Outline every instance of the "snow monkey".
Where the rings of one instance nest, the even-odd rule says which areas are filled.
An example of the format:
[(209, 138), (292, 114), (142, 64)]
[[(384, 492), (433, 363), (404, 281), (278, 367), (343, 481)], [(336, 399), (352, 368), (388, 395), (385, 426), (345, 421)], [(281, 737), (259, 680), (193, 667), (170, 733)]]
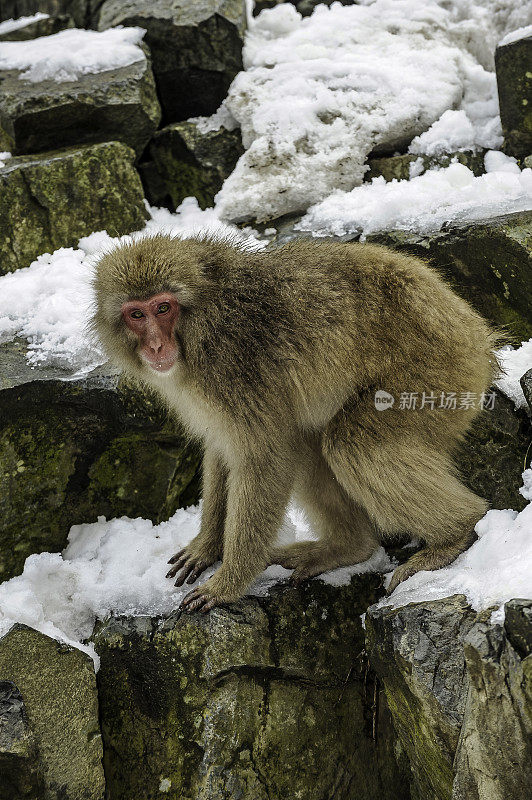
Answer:
[[(208, 609), (237, 599), (268, 564), (276, 563), (292, 570), (295, 584), (325, 571), (367, 560), (380, 543), (405, 532), (423, 541), (423, 548), (395, 570), (389, 590), (414, 572), (446, 566), (472, 542), (474, 526), (488, 506), (459, 480), (452, 459), (453, 449), (479, 411), (479, 401), (492, 382), (497, 364), (492, 352), (497, 338), (482, 318), (421, 260), (370, 244), (295, 241), (275, 249), (256, 251), (211, 237), (180, 239), (160, 235), (124, 244), (100, 258), (95, 275), (96, 309), (92, 324), (110, 358), (134, 379), (153, 388), (204, 447), (202, 517), (199, 535), (169, 561), (176, 586), (194, 583), (205, 569), (221, 558), (222, 564), (206, 582), (188, 593), (182, 603), (189, 610)], [(276, 536), (291, 495), (306, 512), (318, 539), (276, 547)]]

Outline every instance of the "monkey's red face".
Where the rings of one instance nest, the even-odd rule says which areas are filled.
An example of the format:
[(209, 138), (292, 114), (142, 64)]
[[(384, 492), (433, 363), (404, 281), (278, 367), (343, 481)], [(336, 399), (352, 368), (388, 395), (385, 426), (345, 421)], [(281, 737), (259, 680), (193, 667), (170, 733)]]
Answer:
[(169, 293), (160, 293), (144, 301), (135, 300), (124, 303), (121, 309), (124, 322), (137, 338), (139, 343), (139, 353), (141, 357), (151, 368), (160, 373), (168, 372), (176, 363), (179, 353), (174, 331), (180, 310), (179, 304), (174, 296)]

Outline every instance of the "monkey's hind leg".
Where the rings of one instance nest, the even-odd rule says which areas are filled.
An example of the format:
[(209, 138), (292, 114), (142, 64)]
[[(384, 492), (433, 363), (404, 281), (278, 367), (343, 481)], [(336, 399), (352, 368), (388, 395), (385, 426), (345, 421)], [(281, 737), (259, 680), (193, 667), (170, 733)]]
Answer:
[(318, 541), (303, 541), (275, 549), (272, 554), (271, 562), (280, 564), (286, 568), (294, 570), (291, 580), (296, 585), (307, 579), (342, 566), (348, 566), (364, 561), (371, 556), (379, 544), (375, 530), (365, 510), (356, 505), (338, 483), (321, 454), (316, 453), (295, 486), (295, 498), (305, 511), (312, 528), (319, 537)]
[(358, 498), (375, 524), (385, 536), (407, 531), (427, 545), (395, 570), (388, 592), (392, 592), (400, 582), (422, 570), (434, 570), (448, 565), (474, 541), (474, 526), (487, 510), (487, 503), (464, 486), (455, 475), (455, 469), (448, 455), (428, 448), (422, 432), (411, 431), (408, 435), (394, 440), (393, 429), (382, 426), (377, 442), (376, 427), (372, 427), (370, 436), (361, 425), (357, 427), (356, 441), (348, 434), (341, 438), (337, 434), (326, 443), (325, 451), (326, 457), (339, 481), (349, 493)]

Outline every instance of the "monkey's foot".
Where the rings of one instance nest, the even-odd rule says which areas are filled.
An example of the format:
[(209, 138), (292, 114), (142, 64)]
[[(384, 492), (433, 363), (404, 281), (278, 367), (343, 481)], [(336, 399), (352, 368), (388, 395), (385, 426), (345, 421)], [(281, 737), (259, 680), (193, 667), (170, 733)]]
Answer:
[(202, 613), (206, 613), (216, 606), (223, 605), (238, 598), (230, 595), (219, 588), (219, 584), (211, 578), (205, 582), (205, 583), (189, 592), (183, 599), (180, 606), (187, 611), (192, 612), (200, 610)]
[(197, 553), (192, 546), (193, 542), (188, 545), (169, 559), (168, 564), (173, 564), (172, 568), (168, 571), (166, 578), (173, 578), (178, 572), (179, 574), (174, 586), (181, 586), (186, 582), (189, 584), (193, 584), (204, 571), (218, 560), (218, 556), (209, 556)]
[(295, 586), (311, 578), (342, 566), (347, 566), (364, 560), (371, 555), (371, 550), (367, 556), (350, 550), (345, 552), (318, 541), (319, 542), (301, 542), (278, 548), (273, 552), (270, 561), (286, 568), (294, 570), (290, 580)]
[(474, 533), (468, 535), (457, 542), (439, 548), (427, 547), (419, 551), (413, 555), (404, 563), (398, 566), (395, 570), (388, 588), (385, 594), (390, 595), (400, 583), (422, 570), (435, 570), (446, 566), (453, 562), (458, 556), (462, 552), (476, 539)]

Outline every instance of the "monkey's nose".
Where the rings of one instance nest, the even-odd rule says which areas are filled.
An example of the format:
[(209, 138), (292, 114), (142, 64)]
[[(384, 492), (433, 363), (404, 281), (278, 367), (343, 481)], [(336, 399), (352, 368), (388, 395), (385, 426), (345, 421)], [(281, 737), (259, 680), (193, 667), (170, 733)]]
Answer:
[(160, 351), (161, 351), (163, 347), (163, 343), (160, 341), (155, 342), (151, 341), (149, 346), (155, 355), (158, 355)]

